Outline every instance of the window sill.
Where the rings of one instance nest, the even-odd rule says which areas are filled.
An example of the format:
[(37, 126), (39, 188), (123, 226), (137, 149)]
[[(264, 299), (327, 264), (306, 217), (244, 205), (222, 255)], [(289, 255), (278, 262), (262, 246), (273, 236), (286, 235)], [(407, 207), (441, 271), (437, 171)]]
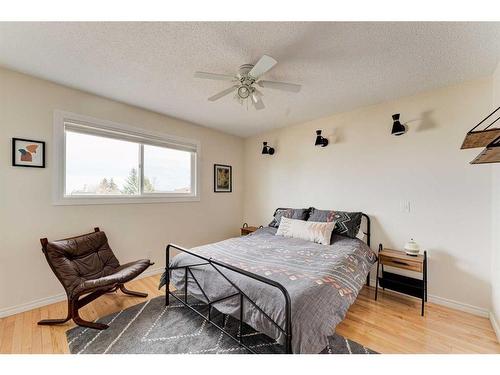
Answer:
[(162, 196), (155, 197), (149, 196), (143, 196), (141, 197), (66, 197), (53, 199), (52, 204), (56, 206), (73, 205), (100, 205), (123, 204), (138, 204), (161, 203), (171, 203), (194, 202), (200, 201), (200, 196), (172, 196), (168, 197)]

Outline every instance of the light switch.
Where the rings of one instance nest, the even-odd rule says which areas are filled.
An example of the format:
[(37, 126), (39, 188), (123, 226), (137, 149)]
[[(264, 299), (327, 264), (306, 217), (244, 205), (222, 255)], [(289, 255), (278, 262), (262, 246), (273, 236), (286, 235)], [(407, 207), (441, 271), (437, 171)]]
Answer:
[(401, 212), (404, 213), (410, 213), (411, 211), (410, 206), (411, 208), (410, 201), (404, 200), (405, 201), (401, 201), (400, 206)]

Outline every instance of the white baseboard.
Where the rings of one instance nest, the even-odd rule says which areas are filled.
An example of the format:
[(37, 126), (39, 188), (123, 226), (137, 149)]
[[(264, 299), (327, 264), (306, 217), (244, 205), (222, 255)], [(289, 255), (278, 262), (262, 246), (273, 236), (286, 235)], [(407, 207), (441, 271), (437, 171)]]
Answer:
[(165, 268), (153, 268), (145, 271), (135, 279), (140, 279), (151, 276), (160, 274), (164, 272), (165, 270)]
[(490, 312), (490, 314), (489, 318), (492, 326), (497, 338), (497, 340), (500, 344), (500, 327), (498, 322), (493, 312)]
[[(62, 293), (48, 297), (46, 297), (14, 306), (0, 309), (0, 318), (3, 318), (12, 315), (31, 310), (40, 307), (48, 305), (66, 300), (66, 293)], [(156, 268), (152, 269), (148, 269), (136, 278), (139, 279), (159, 274), (163, 272), (165, 268)]]
[(433, 303), (454, 309), (472, 314), (478, 316), (489, 318), (490, 314), (489, 310), (464, 303), (457, 301), (448, 299), (434, 295), (428, 294), (428, 301)]
[[(434, 295), (428, 294), (428, 301), (430, 302), (457, 310), (473, 314), (474, 315), (483, 317), (490, 318), (490, 311), (487, 309), (475, 306), (461, 302), (449, 299)], [(376, 280), (374, 279), (370, 279), (370, 285), (374, 287)]]
[(67, 298), (65, 293), (55, 295), (51, 296), (24, 303), (10, 307), (4, 308), (0, 310), (0, 318), (1, 318), (31, 310), (40, 307), (44, 306), (63, 301)]

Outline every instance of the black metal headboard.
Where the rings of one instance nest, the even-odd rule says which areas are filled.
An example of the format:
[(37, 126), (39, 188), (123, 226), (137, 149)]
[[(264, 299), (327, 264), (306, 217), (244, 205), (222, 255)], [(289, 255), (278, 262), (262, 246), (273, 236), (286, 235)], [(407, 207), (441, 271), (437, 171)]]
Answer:
[(363, 232), (366, 236), (366, 242), (369, 247), (370, 247), (371, 235), (371, 226), (370, 217), (367, 215), (363, 213), (362, 214), (362, 218), (363, 216), (366, 220), (366, 233), (364, 230)]
[[(371, 240), (371, 226), (370, 217), (367, 215), (363, 213), (360, 214), (362, 214), (362, 218), (365, 218), (366, 224), (366, 231), (362, 229), (363, 233), (366, 235), (366, 243), (370, 248)], [(279, 210), (285, 210), (289, 208), (277, 208), (274, 213), (273, 216), (275, 216), (276, 212)], [(362, 228), (362, 224), (364, 223), (361, 223), (361, 228)]]

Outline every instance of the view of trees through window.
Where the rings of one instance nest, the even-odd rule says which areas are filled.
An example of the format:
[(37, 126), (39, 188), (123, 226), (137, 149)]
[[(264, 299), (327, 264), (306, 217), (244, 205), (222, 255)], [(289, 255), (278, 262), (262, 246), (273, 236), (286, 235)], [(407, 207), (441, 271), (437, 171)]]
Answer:
[[(140, 155), (140, 144), (129, 141), (67, 131), (66, 136), (66, 172), (65, 189), (66, 195), (140, 195), (140, 177), (139, 173)], [(155, 146), (143, 145), (143, 151), (144, 160), (141, 162), (144, 166), (143, 189), (142, 193), (191, 193), (191, 152)]]
[[(109, 178), (103, 178), (95, 188), (91, 187), (89, 192), (89, 188), (87, 186), (87, 191), (73, 191), (72, 194), (87, 193), (102, 194), (106, 194), (119, 195), (117, 194), (135, 195), (139, 193), (139, 179), (137, 170), (134, 168), (132, 168), (129, 174), (124, 183), (121, 187), (116, 184), (113, 177)], [(155, 187), (148, 178), (144, 178), (144, 192), (149, 193), (155, 192)]]

